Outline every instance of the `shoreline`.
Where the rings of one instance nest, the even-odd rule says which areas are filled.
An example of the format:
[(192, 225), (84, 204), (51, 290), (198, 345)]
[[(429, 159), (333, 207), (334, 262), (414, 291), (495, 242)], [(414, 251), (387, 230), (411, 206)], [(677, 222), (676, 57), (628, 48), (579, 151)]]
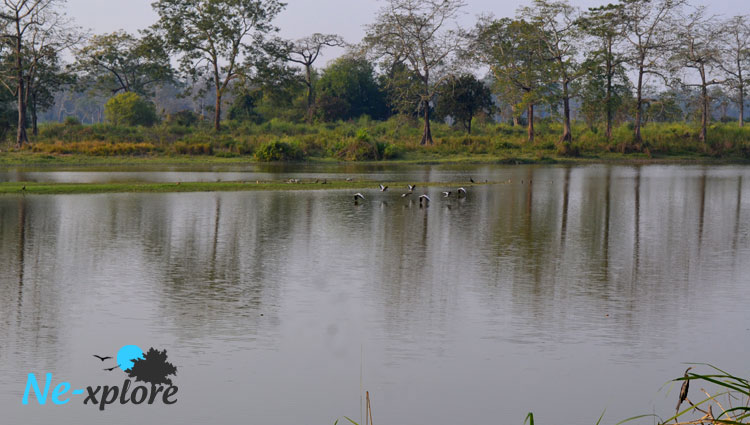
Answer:
[[(349, 181), (341, 180), (320, 181), (302, 180), (298, 183), (294, 183), (275, 181), (258, 181), (254, 182), (244, 181), (210, 182), (124, 183), (48, 183), (26, 182), (0, 182), (0, 195), (50, 195), (73, 194), (126, 193), (172, 193), (207, 192), (268, 191), (351, 190), (377, 189), (378, 182), (366, 180)], [(449, 188), (468, 187), (491, 184), (506, 184), (501, 182), (472, 183), (468, 182), (416, 182), (418, 188), (429, 187), (440, 187)], [(415, 182), (399, 182), (385, 181), (381, 183), (390, 186), (392, 191), (399, 193), (406, 192), (406, 186)], [(417, 197), (419, 192), (413, 192)]]
[(744, 158), (700, 156), (694, 155), (656, 156), (649, 157), (643, 154), (610, 154), (599, 156), (579, 156), (575, 157), (553, 156), (510, 155), (506, 156), (471, 155), (429, 156), (397, 159), (356, 161), (343, 161), (332, 158), (314, 157), (298, 161), (266, 162), (258, 161), (250, 156), (242, 157), (199, 156), (189, 155), (117, 156), (98, 156), (75, 154), (54, 155), (33, 153), (0, 153), (0, 168), (24, 166), (42, 167), (51, 166), (72, 166), (76, 167), (99, 166), (147, 166), (151, 167), (166, 166), (216, 166), (261, 165), (271, 166), (318, 165), (364, 166), (383, 165), (387, 166), (398, 165), (557, 165), (602, 164), (644, 165), (655, 164), (738, 165), (750, 165), (750, 159)]

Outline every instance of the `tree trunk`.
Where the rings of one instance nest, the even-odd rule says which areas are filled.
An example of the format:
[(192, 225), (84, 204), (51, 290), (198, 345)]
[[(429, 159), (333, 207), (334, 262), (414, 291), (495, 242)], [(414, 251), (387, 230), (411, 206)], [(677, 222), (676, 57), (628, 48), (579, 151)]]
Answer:
[(706, 81), (705, 75), (705, 71), (701, 68), (700, 70), (702, 83), (701, 88), (701, 102), (702, 106), (701, 123), (701, 129), (699, 138), (701, 142), (705, 144), (707, 139), (707, 129), (709, 118), (709, 100)]
[(24, 143), (28, 142), (28, 138), (26, 130), (26, 111), (25, 94), (24, 79), (22, 57), (22, 42), (21, 37), (20, 22), (16, 20), (17, 33), (16, 42), (16, 68), (17, 88), (16, 88), (18, 115), (18, 124), (17, 131), (16, 148), (22, 148)]
[(465, 122), (465, 125), (464, 125), (467, 132), (467, 134), (471, 135), (472, 119), (474, 117), (469, 117), (468, 121)]
[(534, 142), (534, 105), (530, 103), (527, 107), (527, 118), (528, 124), (527, 122), (528, 143), (531, 144)]
[(570, 145), (572, 141), (571, 125), (571, 121), (570, 117), (571, 113), (570, 108), (570, 100), (568, 90), (568, 82), (564, 81), (562, 85), (563, 87), (563, 134), (561, 137), (560, 142), (566, 145)]
[[(638, 145), (642, 143), (641, 131), (642, 109), (642, 97), (643, 69), (642, 65), (639, 70), (637, 85), (636, 90), (637, 97), (636, 102), (636, 109), (634, 127), (634, 143)], [(627, 144), (623, 144), (623, 152), (626, 150)]]
[(420, 143), (422, 145), (429, 143), (431, 146), (433, 143), (433, 141), (430, 128), (429, 101), (424, 99), (423, 103), (424, 111), (424, 130), (422, 139)]
[(739, 91), (739, 114), (738, 123), (739, 127), (743, 127), (744, 125), (744, 86), (741, 82), (740, 84)]
[(32, 96), (30, 107), (32, 126), (32, 134), (35, 136), (39, 135), (38, 134), (38, 120), (36, 102), (34, 96)]
[(217, 89), (215, 105), (215, 109), (214, 126), (216, 132), (220, 131), (221, 109), (221, 95), (222, 97), (220, 90)]
[(306, 65), (306, 81), (308, 90), (307, 93), (307, 116), (306, 118), (308, 123), (312, 123), (314, 108), (314, 95), (312, 81), (312, 76), (311, 65)]
[(612, 52), (612, 42), (610, 37), (607, 45), (608, 51), (606, 68), (607, 66), (607, 83), (605, 100), (606, 116), (606, 137), (608, 141), (611, 140), (612, 132), (612, 118), (613, 114), (612, 107), (612, 81), (613, 75)]

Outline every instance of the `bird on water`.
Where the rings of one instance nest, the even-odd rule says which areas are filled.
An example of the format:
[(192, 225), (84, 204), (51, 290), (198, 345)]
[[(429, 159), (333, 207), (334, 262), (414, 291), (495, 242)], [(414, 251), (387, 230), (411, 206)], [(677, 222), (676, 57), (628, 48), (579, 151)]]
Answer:
[(465, 197), (467, 194), (467, 192), (465, 188), (461, 187), (457, 190), (457, 194), (460, 198), (461, 196)]
[(379, 187), (381, 191), (382, 192), (383, 192), (387, 191), (388, 187), (389, 186), (385, 186), (382, 184), (380, 184)]
[(407, 184), (409, 192), (414, 192), (412, 191), (416, 188), (416, 184), (414, 185)]

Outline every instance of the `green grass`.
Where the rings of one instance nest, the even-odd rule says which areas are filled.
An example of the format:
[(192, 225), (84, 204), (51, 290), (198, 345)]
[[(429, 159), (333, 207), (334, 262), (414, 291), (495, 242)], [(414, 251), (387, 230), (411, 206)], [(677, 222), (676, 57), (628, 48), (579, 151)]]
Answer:
[[(250, 191), (269, 190), (277, 191), (284, 190), (330, 190), (341, 189), (360, 190), (370, 188), (377, 189), (377, 183), (363, 180), (354, 181), (336, 180), (327, 180), (324, 185), (322, 179), (316, 183), (315, 180), (301, 180), (297, 183), (274, 181), (195, 182), (167, 183), (47, 183), (25, 182), (6, 182), (0, 183), (0, 194), (81, 194), (104, 193), (159, 193), (184, 192)], [(447, 188), (464, 186), (465, 187), (475, 186), (483, 183), (457, 182), (444, 183), (440, 182), (418, 183), (418, 187), (443, 187)], [(395, 192), (415, 182), (384, 182)]]
[(419, 145), (422, 130), (419, 121), (396, 117), (386, 121), (374, 121), (365, 118), (350, 122), (306, 124), (273, 120), (260, 124), (226, 121), (222, 132), (214, 132), (208, 125), (184, 126), (161, 124), (151, 127), (131, 127), (102, 124), (91, 125), (48, 123), (41, 126), (39, 135), (23, 150), (14, 150), (12, 141), (0, 142), (0, 164), (84, 164), (151, 163), (174, 164), (263, 162), (271, 160), (312, 161), (366, 161), (420, 163), (448, 162), (497, 163), (540, 163), (594, 161), (750, 161), (750, 127), (739, 128), (735, 123), (714, 123), (709, 130), (709, 140), (705, 143), (698, 141), (698, 126), (687, 123), (648, 123), (642, 130), (644, 141), (636, 153), (621, 153), (622, 147), (632, 140), (632, 127), (627, 123), (614, 128), (612, 140), (607, 140), (601, 128), (575, 124), (573, 130), (574, 141), (570, 149), (576, 155), (560, 155), (557, 143), (561, 130), (559, 123), (546, 119), (540, 120), (536, 125), (537, 135), (534, 143), (528, 144), (524, 127), (504, 124), (476, 122), (471, 135), (442, 123), (433, 123), (434, 145), (424, 146)]

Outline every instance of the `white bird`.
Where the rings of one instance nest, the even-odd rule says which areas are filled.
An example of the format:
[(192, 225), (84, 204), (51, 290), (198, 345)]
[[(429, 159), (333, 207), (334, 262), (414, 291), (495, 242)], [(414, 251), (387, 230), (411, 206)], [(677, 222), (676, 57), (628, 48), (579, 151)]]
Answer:
[(409, 192), (413, 192), (413, 191), (416, 187), (416, 185), (411, 185), (407, 184)]
[(385, 186), (381, 184), (379, 185), (381, 192), (385, 192), (388, 188), (388, 186)]
[(467, 192), (465, 188), (461, 187), (457, 190), (458, 197), (459, 195), (460, 197), (463, 193), (463, 196), (466, 196), (467, 194)]
[(359, 200), (357, 199), (361, 199), (363, 200), (366, 198), (360, 193), (356, 193), (355, 192), (354, 197), (355, 202)]
[(444, 198), (447, 198), (451, 196), (452, 192), (450, 191), (445, 191), (443, 192), (442, 193)]
[(348, 177), (344, 180), (348, 181), (352, 181), (352, 178), (350, 177)]

